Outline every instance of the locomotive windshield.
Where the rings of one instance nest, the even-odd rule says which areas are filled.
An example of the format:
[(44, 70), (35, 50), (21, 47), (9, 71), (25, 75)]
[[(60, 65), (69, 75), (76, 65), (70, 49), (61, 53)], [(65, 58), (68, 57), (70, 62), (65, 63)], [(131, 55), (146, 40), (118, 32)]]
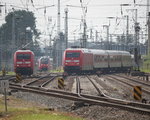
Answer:
[(18, 54), (17, 57), (17, 59), (31, 59), (31, 55), (29, 54)]
[(67, 52), (66, 54), (66, 58), (76, 58), (80, 57), (80, 53), (78, 52)]
[(48, 64), (48, 59), (42, 58), (41, 61), (42, 64)]

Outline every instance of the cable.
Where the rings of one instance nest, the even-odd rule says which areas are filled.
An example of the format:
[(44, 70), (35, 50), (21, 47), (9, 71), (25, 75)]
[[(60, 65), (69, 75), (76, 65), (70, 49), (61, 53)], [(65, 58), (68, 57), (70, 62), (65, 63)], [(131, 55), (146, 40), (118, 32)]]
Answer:
[(25, 7), (25, 6), (22, 0), (20, 0), (23, 6)]
[(87, 7), (91, 1), (92, 0), (89, 0), (86, 5)]
[(66, 1), (61, 1), (61, 3), (66, 3), (72, 0), (64, 0)]

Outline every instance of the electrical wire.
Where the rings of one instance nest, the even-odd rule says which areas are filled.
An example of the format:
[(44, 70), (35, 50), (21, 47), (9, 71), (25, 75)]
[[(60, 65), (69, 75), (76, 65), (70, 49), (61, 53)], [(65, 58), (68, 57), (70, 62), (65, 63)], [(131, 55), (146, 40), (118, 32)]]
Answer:
[(87, 7), (91, 1), (92, 0), (89, 0), (86, 5)]
[(25, 7), (25, 6), (22, 0), (20, 0), (21, 4)]

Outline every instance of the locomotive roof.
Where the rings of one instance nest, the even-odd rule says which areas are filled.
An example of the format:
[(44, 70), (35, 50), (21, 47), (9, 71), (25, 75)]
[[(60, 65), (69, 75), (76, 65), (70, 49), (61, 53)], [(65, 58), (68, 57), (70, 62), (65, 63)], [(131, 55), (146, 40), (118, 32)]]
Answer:
[(81, 48), (69, 48), (65, 50), (72, 50), (70, 51), (74, 50), (81, 51), (85, 53), (91, 53), (91, 49)]
[(50, 59), (50, 57), (48, 56), (43, 56), (38, 59)]
[(93, 49), (79, 48), (69, 48), (66, 50), (78, 50), (83, 52), (86, 53), (88, 52), (89, 54), (89, 52), (95, 54), (107, 54), (105, 53), (114, 54), (126, 55), (130, 55), (130, 53), (126, 51), (122, 51), (112, 50), (105, 50), (97, 49)]
[(15, 52), (33, 52), (30, 50), (18, 50)]

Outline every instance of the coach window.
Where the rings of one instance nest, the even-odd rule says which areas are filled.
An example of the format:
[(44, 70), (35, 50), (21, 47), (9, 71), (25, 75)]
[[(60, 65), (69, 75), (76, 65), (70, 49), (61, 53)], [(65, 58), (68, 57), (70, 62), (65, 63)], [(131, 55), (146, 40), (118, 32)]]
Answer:
[(95, 56), (95, 60), (97, 63), (97, 56)]
[(96, 62), (98, 62), (98, 56), (96, 56)]

